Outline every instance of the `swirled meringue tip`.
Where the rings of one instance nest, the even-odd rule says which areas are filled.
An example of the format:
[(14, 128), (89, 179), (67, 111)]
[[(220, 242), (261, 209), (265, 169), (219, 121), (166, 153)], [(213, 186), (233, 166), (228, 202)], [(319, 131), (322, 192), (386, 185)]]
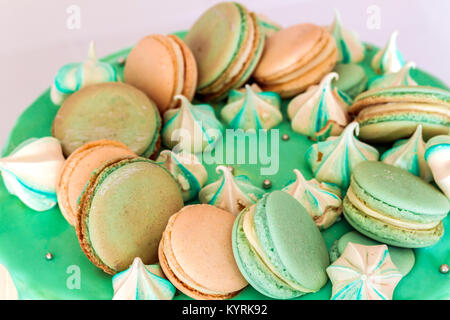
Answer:
[(426, 143), (425, 148), (426, 149), (424, 157), (428, 164), (432, 173), (434, 180), (438, 186), (447, 197), (450, 198), (450, 135), (440, 135), (432, 138)]
[(372, 60), (371, 65), (375, 72), (379, 74), (393, 73), (397, 72), (401, 70), (405, 63), (403, 56), (397, 47), (397, 41), (398, 31), (394, 31), (391, 35), (387, 44), (383, 50), (378, 51), (375, 55)]
[(418, 86), (417, 82), (411, 77), (410, 70), (416, 68), (416, 64), (413, 62), (408, 62), (397, 72), (383, 75), (373, 80), (369, 85), (369, 89), (378, 88), (386, 88), (400, 86)]
[(332, 264), (326, 270), (332, 283), (332, 293), (331, 300), (392, 300), (393, 293), (395, 288), (402, 278), (402, 274), (392, 261), (388, 249), (387, 245), (366, 246), (349, 242), (345, 248), (341, 256)]
[(348, 109), (352, 103), (352, 99), (332, 84), (333, 80), (338, 78), (338, 74), (333, 72), (326, 75), (322, 80), (319, 85), (314, 85), (309, 87), (306, 92), (300, 94), (290, 101), (287, 110), (288, 116), (291, 120), (291, 125), (293, 130), (304, 135), (308, 136), (314, 140), (322, 141), (332, 135), (339, 135), (350, 120)]
[(15, 195), (27, 206), (36, 211), (45, 211), (55, 206), (57, 202), (56, 189), (57, 182), (61, 168), (65, 160), (62, 151), (61, 144), (56, 138), (50, 137), (28, 139), (21, 144), (8, 156), (0, 159), (0, 169), (6, 187), (10, 194)]
[(288, 193), (303, 205), (304, 207), (311, 216), (316, 224), (321, 229), (325, 229), (331, 226), (338, 218), (342, 211), (342, 200), (340, 197), (340, 189), (337, 193), (333, 193), (331, 185), (324, 183), (319, 183), (316, 179), (306, 180), (298, 169), (294, 169), (296, 179), (281, 190)]
[(185, 202), (197, 197), (200, 190), (205, 184), (208, 178), (208, 175), (206, 169), (196, 156), (187, 152), (178, 153), (168, 150), (163, 150), (158, 157), (156, 161), (168, 169), (168, 170), (179, 184), (182, 191), (183, 199)]
[(201, 203), (210, 204), (230, 212), (235, 215), (239, 214), (243, 209), (252, 205), (264, 195), (265, 191), (262, 189), (253, 185), (250, 181), (247, 176), (233, 176), (229, 168), (225, 166), (221, 165), (216, 168), (217, 173), (222, 173), (222, 177), (216, 181), (202, 188), (199, 194), (199, 199)]
[(339, 137), (330, 137), (325, 141), (317, 143), (308, 148), (305, 154), (305, 158), (313, 173), (313, 176), (319, 181), (332, 183), (338, 185), (342, 190), (346, 190), (349, 186), (351, 174), (354, 167), (360, 162), (368, 160), (378, 160), (379, 156), (378, 150), (369, 145), (358, 140), (355, 136), (359, 131), (359, 126), (357, 122), (351, 122), (344, 130)]
[(355, 33), (349, 30), (344, 29), (342, 26), (339, 10), (335, 9), (335, 14), (333, 24), (326, 28), (332, 35), (335, 40), (338, 53), (338, 62), (346, 63), (355, 62), (359, 62), (363, 60), (365, 56), (365, 48)]
[(126, 270), (115, 275), (112, 280), (114, 292), (113, 300), (172, 300), (176, 291), (175, 287), (165, 278), (159, 265), (160, 264), (148, 265), (144, 265), (142, 261), (139, 257), (136, 257), (130, 267)]
[(432, 181), (432, 174), (430, 169), (425, 160), (425, 143), (422, 137), (422, 126), (418, 125), (416, 130), (412, 136), (409, 139), (397, 141), (392, 148), (386, 151), (381, 157), (382, 162), (396, 166), (406, 170), (415, 175), (420, 177), (426, 181)]
[(99, 61), (97, 59), (95, 49), (95, 45), (93, 41), (91, 41), (89, 46), (88, 57), (83, 63), (70, 63), (63, 66), (57, 73), (50, 92), (50, 98), (55, 105), (61, 105), (70, 95), (84, 87), (93, 84), (105, 82), (113, 82), (118, 80), (118, 76), (114, 67), (108, 63)]
[(227, 103), (221, 111), (221, 116), (226, 123), (233, 129), (253, 130), (266, 129), (272, 128), (279, 124), (282, 120), (282, 115), (280, 111), (281, 99), (277, 93), (273, 92), (263, 92), (256, 86), (245, 85), (245, 92), (238, 90), (231, 90), (229, 94)]
[(172, 149), (176, 147), (178, 152), (199, 153), (213, 150), (216, 143), (222, 136), (223, 127), (219, 120), (216, 118), (214, 110), (210, 105), (206, 104), (193, 105), (188, 99), (181, 95), (176, 95), (174, 98), (180, 100), (180, 107), (175, 109), (169, 109), (164, 114), (164, 125), (162, 129), (162, 138), (164, 145)]

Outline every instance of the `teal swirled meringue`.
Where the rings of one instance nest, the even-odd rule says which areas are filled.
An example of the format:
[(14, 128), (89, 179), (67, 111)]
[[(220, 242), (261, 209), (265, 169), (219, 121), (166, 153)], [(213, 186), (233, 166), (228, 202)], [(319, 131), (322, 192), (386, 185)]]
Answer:
[(392, 262), (387, 245), (366, 246), (349, 242), (345, 248), (341, 256), (333, 263), (326, 270), (332, 283), (332, 293), (331, 300), (392, 300), (393, 293), (395, 288), (403, 276), (399, 270)]
[(397, 72), (383, 75), (377, 78), (370, 83), (369, 89), (378, 88), (385, 88), (399, 86), (418, 86), (417, 82), (411, 77), (410, 72), (411, 69), (416, 67), (415, 62), (408, 62)]
[(425, 143), (422, 137), (422, 126), (418, 125), (416, 130), (412, 136), (408, 139), (400, 140), (395, 143), (393, 147), (385, 152), (381, 157), (382, 162), (396, 166), (406, 170), (415, 175), (420, 177), (426, 181), (432, 181), (432, 174), (430, 169), (424, 158), (425, 150)]
[(325, 229), (331, 226), (338, 218), (342, 211), (342, 200), (340, 196), (341, 192), (339, 188), (331, 184), (325, 183), (319, 183), (316, 179), (306, 180), (298, 169), (294, 169), (296, 179), (281, 190), (288, 193), (301, 203), (311, 216), (316, 224), (321, 229)]
[(38, 211), (45, 211), (55, 206), (57, 202), (56, 189), (57, 182), (61, 168), (65, 160), (62, 151), (61, 144), (56, 138), (50, 137), (28, 139), (21, 144), (8, 156), (0, 159), (0, 169), (6, 187), (10, 193), (17, 196), (26, 205), (32, 209)]
[(378, 160), (379, 156), (377, 149), (356, 139), (354, 132), (358, 136), (359, 126), (357, 122), (351, 122), (344, 130), (339, 137), (330, 137), (325, 141), (317, 143), (308, 148), (305, 154), (305, 158), (311, 169), (315, 178), (319, 181), (333, 183), (346, 190), (349, 185), (351, 174), (354, 167), (360, 162), (368, 160)]
[(221, 116), (226, 123), (233, 129), (253, 130), (265, 129), (269, 129), (279, 124), (282, 120), (282, 115), (280, 111), (281, 99), (277, 93), (273, 92), (262, 92), (257, 85), (251, 86), (246, 84), (244, 93), (238, 90), (231, 90), (229, 94), (227, 103), (221, 111)]
[(188, 99), (181, 95), (176, 95), (174, 99), (180, 100), (180, 107), (175, 109), (169, 109), (164, 114), (164, 125), (161, 131), (163, 143), (171, 149), (176, 147), (175, 151), (179, 152), (183, 151), (191, 153), (197, 153), (212, 150), (216, 142), (222, 135), (223, 127), (216, 117), (213, 108), (209, 105), (205, 104), (195, 105), (191, 104)]
[(335, 9), (335, 15), (334, 20), (332, 25), (327, 28), (330, 32), (335, 40), (338, 53), (338, 62), (346, 63), (355, 62), (359, 62), (363, 60), (365, 56), (365, 48), (355, 33), (349, 30), (344, 29), (342, 26), (341, 20), (339, 12)]
[(250, 181), (247, 176), (233, 176), (231, 170), (225, 166), (221, 165), (216, 168), (216, 172), (218, 173), (222, 172), (222, 177), (218, 180), (206, 186), (200, 191), (199, 196), (200, 202), (210, 204), (223, 209), (236, 215), (243, 209), (252, 205), (259, 199), (262, 197), (265, 192), (264, 190), (253, 185)]
[(425, 148), (426, 149), (424, 157), (428, 164), (431, 170), (434, 180), (439, 187), (448, 198), (450, 198), (450, 135), (440, 135), (432, 138), (426, 143)]
[(117, 72), (113, 66), (108, 63), (102, 62), (97, 60), (95, 50), (95, 45), (92, 40), (89, 47), (88, 59), (82, 63), (72, 63), (65, 65), (58, 71), (51, 89), (50, 95), (52, 102), (56, 105), (61, 105), (69, 96), (83, 87), (93, 84), (105, 82), (113, 82), (118, 80)]
[(333, 80), (338, 78), (338, 74), (333, 72), (326, 75), (322, 80), (319, 85), (314, 85), (309, 87), (306, 92), (300, 94), (290, 101), (287, 110), (288, 115), (291, 120), (291, 125), (293, 130), (302, 134), (310, 137), (315, 140), (321, 141), (333, 135), (339, 135), (347, 124), (351, 121), (348, 112), (348, 108), (352, 101), (348, 96), (332, 84)]
[(399, 71), (404, 66), (405, 62), (403, 56), (399, 50), (398, 50), (396, 42), (398, 34), (398, 31), (394, 31), (391, 35), (387, 44), (384, 48), (376, 53), (371, 61), (371, 65), (375, 72), (379, 74), (394, 73)]
[(112, 280), (114, 292), (113, 300), (172, 300), (176, 291), (175, 287), (165, 278), (159, 265), (160, 264), (148, 265), (144, 265), (142, 261), (139, 257), (136, 257), (133, 262), (130, 268), (115, 275)]
[(163, 150), (158, 157), (156, 161), (168, 169), (168, 170), (179, 184), (181, 188), (184, 201), (188, 201), (196, 197), (201, 189), (205, 184), (208, 178), (207, 172), (205, 168), (195, 155), (188, 153), (177, 153), (167, 150)]

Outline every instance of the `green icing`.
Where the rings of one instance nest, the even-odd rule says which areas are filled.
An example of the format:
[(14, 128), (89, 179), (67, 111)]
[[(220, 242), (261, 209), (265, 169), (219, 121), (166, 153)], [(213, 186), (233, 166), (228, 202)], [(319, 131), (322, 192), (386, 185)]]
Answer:
[[(17, 287), (20, 299), (111, 299), (113, 295), (112, 278), (93, 265), (82, 252), (73, 228), (65, 221), (58, 208), (40, 213), (30, 210), (16, 197), (8, 194), (2, 182), (0, 184), (0, 261), (9, 271)], [(409, 274), (400, 281), (394, 293), (394, 299), (450, 299), (450, 276), (439, 273), (439, 265), (450, 262), (450, 251), (447, 246), (450, 241), (450, 232), (446, 232), (438, 244), (425, 249), (415, 249), (416, 264)], [(272, 190), (281, 189), (291, 180), (292, 170), (297, 167), (308, 180), (312, 177), (310, 170), (304, 160), (304, 154), (312, 142), (305, 137), (292, 131), (286, 113), (288, 101), (284, 100), (281, 109), (285, 120), (275, 128), (279, 130), (279, 138), (280, 156), (280, 171), (274, 176), (268, 176), (260, 173), (259, 168), (267, 165), (259, 165), (249, 164), (235, 165), (234, 175), (246, 174), (257, 187), (267, 178), (272, 182)], [(50, 100), (48, 89), (19, 117), (2, 151), (3, 155), (7, 154), (28, 138), (49, 136), (52, 122), (57, 110)], [(328, 250), (337, 239), (353, 229), (344, 219), (322, 232)], [(447, 88), (442, 82), (416, 68), (412, 75), (419, 84)], [(331, 284), (329, 280), (320, 291), (302, 296), (298, 299), (310, 300), (317, 299), (328, 300), (331, 295)], [(370, 66), (371, 59), (377, 50), (371, 46), (367, 46), (365, 61), (360, 63), (370, 80), (376, 75)], [(118, 58), (128, 56), (130, 47), (109, 56), (102, 60), (113, 64), (123, 78), (123, 65), (118, 64)], [(234, 299), (270, 299), (249, 286)], [(205, 164), (209, 176), (207, 184), (217, 180), (218, 176), (215, 170), (216, 164)], [(78, 271), (77, 266), (80, 272), (80, 289), (69, 289), (66, 283), (77, 285), (70, 276)], [(450, 228), (450, 218), (446, 217), (443, 222), (446, 229)], [(51, 252), (55, 258), (49, 261), (45, 259), (46, 252)], [(249, 140), (245, 135), (238, 135), (238, 141)], [(286, 141), (280, 139), (283, 134), (288, 134), (291, 138)], [(175, 299), (191, 299), (184, 295), (178, 294)], [(221, 104), (215, 109), (218, 117), (220, 113)], [(217, 147), (228, 141), (227, 136)], [(179, 37), (184, 37), (185, 33), (179, 33)]]

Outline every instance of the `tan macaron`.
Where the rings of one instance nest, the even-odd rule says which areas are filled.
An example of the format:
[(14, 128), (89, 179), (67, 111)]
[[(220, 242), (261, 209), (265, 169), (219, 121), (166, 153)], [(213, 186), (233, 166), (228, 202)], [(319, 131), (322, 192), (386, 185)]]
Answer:
[(311, 85), (316, 84), (328, 73), (333, 70), (337, 60), (337, 51), (334, 39), (325, 28), (312, 24), (300, 24), (286, 28), (274, 33), (267, 38), (264, 51), (260, 61), (253, 74), (254, 78), (261, 86), (264, 91), (273, 91), (278, 93), (285, 98), (291, 97), (306, 90)]
[(174, 35), (149, 35), (140, 40), (131, 51), (126, 61), (124, 73), (124, 81), (136, 87), (146, 93), (151, 99), (155, 101), (162, 115), (168, 109), (176, 107), (176, 103), (174, 96), (181, 94), (191, 101), (195, 93), (197, 82), (197, 66), (193, 55), (190, 49), (181, 39)]
[(77, 201), (90, 177), (91, 173), (106, 162), (113, 159), (125, 156), (136, 156), (127, 146), (120, 142), (108, 140), (98, 140), (86, 144), (77, 149), (68, 157), (63, 166), (57, 186), (57, 196), (60, 209), (66, 220), (74, 227), (76, 223), (76, 219)]
[(231, 239), (234, 216), (228, 212), (210, 205), (198, 204), (185, 207), (171, 217), (165, 230), (159, 246), (159, 261), (162, 269), (168, 279), (181, 291), (192, 298), (202, 300), (218, 300), (231, 298), (239, 293), (247, 284), (240, 272), (233, 256)]

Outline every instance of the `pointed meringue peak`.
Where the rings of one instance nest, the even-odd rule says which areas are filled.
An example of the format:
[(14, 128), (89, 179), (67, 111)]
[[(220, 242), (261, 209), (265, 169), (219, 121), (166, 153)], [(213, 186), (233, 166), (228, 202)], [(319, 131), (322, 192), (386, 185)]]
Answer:
[(18, 146), (9, 156), (0, 159), (0, 170), (2, 174), (5, 185), (10, 193), (17, 196), (26, 205), (32, 209), (38, 211), (45, 211), (55, 206), (57, 202), (56, 197), (56, 188), (57, 182), (61, 168), (65, 160), (62, 151), (61, 145), (59, 141), (52, 137), (45, 137), (40, 139), (34, 138), (27, 140)]
[(339, 187), (326, 183), (319, 183), (316, 179), (306, 180), (298, 169), (294, 169), (296, 179), (281, 190), (288, 193), (303, 205), (303, 206), (311, 216), (318, 227), (322, 229), (325, 229), (331, 226), (338, 218), (342, 211), (342, 200), (340, 196), (341, 193)]
[(105, 82), (113, 82), (118, 80), (117, 71), (111, 64), (97, 60), (94, 41), (90, 41), (87, 59), (80, 63), (69, 63), (60, 68), (57, 73), (50, 92), (50, 98), (55, 105), (61, 105), (70, 95), (84, 87), (94, 84)]
[(415, 69), (417, 65), (413, 62), (408, 62), (397, 72), (383, 75), (377, 78), (369, 84), (369, 89), (378, 88), (384, 88), (400, 86), (418, 86), (417, 82), (413, 79), (410, 73), (411, 69)]
[(391, 35), (387, 44), (384, 48), (376, 53), (372, 60), (371, 64), (376, 73), (381, 74), (394, 73), (399, 71), (405, 65), (405, 61), (401, 53), (397, 47), (397, 43), (398, 31), (394, 31)]
[(166, 168), (172, 175), (179, 184), (181, 188), (184, 201), (188, 201), (196, 197), (201, 189), (205, 184), (208, 178), (208, 175), (205, 167), (200, 162), (195, 155), (188, 153), (178, 153), (168, 150), (163, 150), (158, 157), (156, 161)]
[(392, 148), (388, 150), (382, 155), (381, 160), (382, 162), (396, 166), (406, 170), (415, 175), (420, 177), (426, 181), (432, 181), (432, 173), (425, 159), (425, 143), (422, 136), (422, 126), (418, 125), (416, 130), (412, 136), (409, 139), (397, 141)]
[(175, 109), (169, 109), (164, 114), (164, 125), (162, 129), (162, 140), (164, 145), (178, 152), (197, 153), (211, 151), (214, 147), (216, 143), (222, 136), (223, 126), (216, 117), (214, 109), (209, 104), (202, 104), (194, 105), (188, 99), (182, 95), (176, 95), (175, 99), (180, 101), (180, 106)]
[(256, 85), (251, 86), (247, 84), (243, 90), (232, 90), (229, 94), (227, 103), (221, 111), (221, 116), (228, 126), (234, 129), (252, 130), (269, 129), (279, 124), (282, 120), (282, 115), (280, 111), (281, 99), (277, 93), (273, 92), (262, 92), (260, 88)]
[(92, 41), (90, 41), (88, 53), (88, 60), (92, 61), (93, 62), (97, 62), (96, 51), (95, 43), (92, 39)]
[(335, 11), (334, 20), (331, 26), (327, 27), (330, 32), (335, 40), (338, 53), (338, 62), (347, 63), (355, 62), (359, 62), (363, 60), (365, 56), (365, 48), (355, 33), (349, 30), (343, 29), (339, 11), (336, 8)]
[(438, 186), (447, 197), (450, 198), (450, 135), (440, 135), (432, 138), (426, 143), (425, 159), (431, 170), (434, 180)]
[(261, 198), (265, 192), (264, 190), (253, 185), (250, 181), (247, 176), (234, 176), (228, 167), (221, 165), (216, 168), (216, 172), (223, 175), (217, 181), (205, 186), (199, 193), (199, 199), (201, 203), (207, 203), (223, 209), (235, 215), (239, 214), (241, 210), (254, 204), (257, 200)]
[(308, 148), (305, 154), (305, 158), (311, 169), (315, 178), (319, 181), (332, 183), (338, 185), (343, 191), (349, 186), (351, 174), (355, 166), (362, 161), (371, 160), (378, 160), (379, 156), (378, 150), (367, 144), (360, 141), (356, 138), (359, 132), (359, 126), (357, 122), (351, 122), (344, 130), (339, 137), (330, 137), (325, 141), (317, 143)]
[(341, 256), (332, 264), (326, 270), (332, 283), (332, 293), (331, 300), (391, 300), (393, 295), (394, 289), (402, 278), (402, 274), (392, 261), (388, 249), (387, 245), (367, 246), (349, 242), (345, 248)]
[(114, 292), (113, 300), (172, 300), (176, 291), (175, 287), (165, 278), (159, 265), (160, 264), (149, 265), (145, 265), (139, 257), (136, 257), (133, 261), (132, 265), (126, 270), (115, 275), (112, 280)]
[(291, 120), (292, 130), (310, 137), (311, 139), (321, 141), (331, 136), (339, 135), (345, 127), (350, 121), (348, 110), (349, 106), (352, 102), (351, 98), (334, 86), (332, 82), (339, 77), (337, 73), (331, 72), (322, 79), (319, 85), (314, 85), (309, 87), (306, 92), (300, 94), (290, 101), (287, 110), (288, 116)]

